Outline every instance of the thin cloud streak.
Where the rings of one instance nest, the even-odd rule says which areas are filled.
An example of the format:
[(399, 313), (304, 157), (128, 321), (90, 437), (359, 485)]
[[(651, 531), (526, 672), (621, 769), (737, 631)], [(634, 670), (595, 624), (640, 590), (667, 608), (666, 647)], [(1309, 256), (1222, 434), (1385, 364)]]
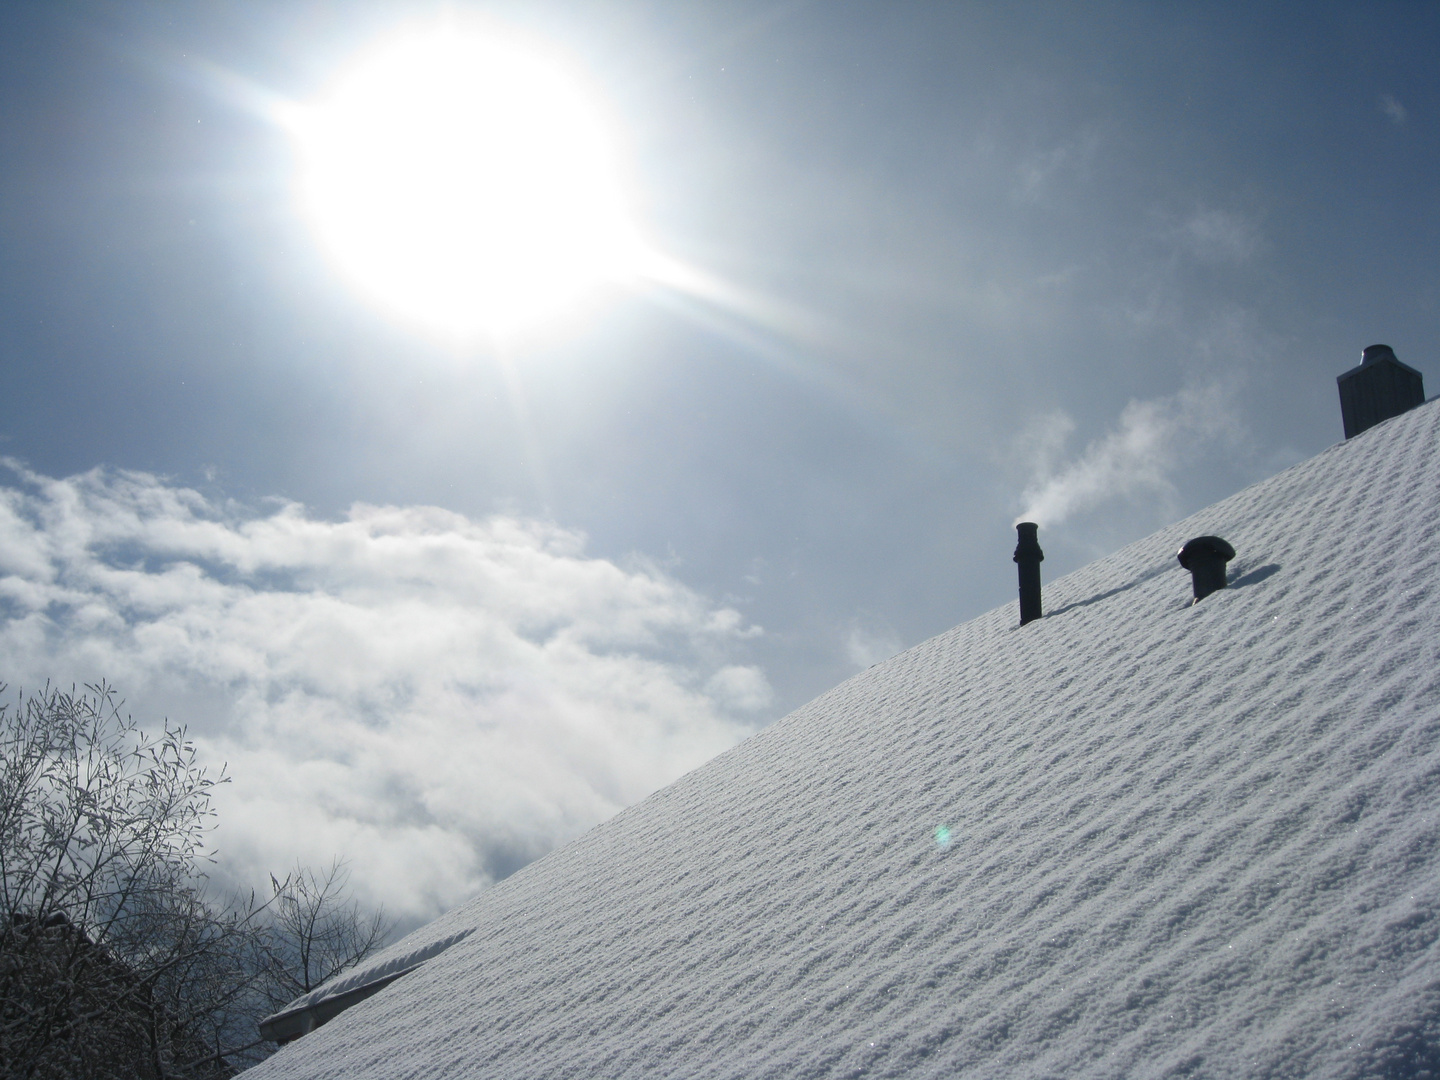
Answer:
[(1182, 223), (1177, 232), (1180, 243), (1190, 253), (1204, 262), (1237, 265), (1251, 261), (1262, 248), (1264, 242), (1257, 224), (1242, 214), (1210, 208), (1198, 210)]
[(8, 461), (15, 484), (0, 489), (0, 677), (13, 687), (108, 678), (125, 692), (138, 719), (186, 721), (213, 768), (226, 761), (235, 782), (222, 790), (218, 841), (222, 874), (244, 883), (293, 862), (349, 857), (360, 894), (410, 920), (432, 916), (724, 750), (752, 730), (773, 698), (764, 672), (744, 660), (746, 642), (762, 633), (732, 608), (715, 605), (643, 559), (624, 566), (584, 554), (584, 536), (551, 524), (503, 515), (477, 521), (432, 507), (354, 506), (342, 521), (319, 521), (291, 502), (256, 512), (144, 474), (97, 470), (65, 479), (46, 478)]

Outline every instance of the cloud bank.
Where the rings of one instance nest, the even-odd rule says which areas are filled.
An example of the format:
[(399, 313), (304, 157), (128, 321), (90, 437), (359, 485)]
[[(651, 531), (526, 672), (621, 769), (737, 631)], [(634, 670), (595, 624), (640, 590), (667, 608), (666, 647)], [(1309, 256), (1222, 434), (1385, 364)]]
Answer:
[(298, 858), (315, 864), (347, 856), (360, 896), (410, 921), (435, 914), (731, 746), (751, 729), (772, 698), (764, 672), (744, 661), (745, 642), (761, 632), (647, 562), (625, 565), (585, 555), (583, 536), (550, 524), (503, 515), (479, 521), (432, 507), (354, 506), (342, 521), (317, 520), (297, 504), (277, 502), (258, 512), (138, 473), (97, 470), (67, 479), (50, 479), (7, 461), (9, 484), (0, 484), (0, 676), (16, 688), (105, 678), (118, 686), (141, 722), (186, 721), (212, 767), (226, 761), (234, 782), (222, 789), (217, 842), (225, 875), (252, 882)]
[(1173, 490), (1171, 476), (1186, 457), (1208, 453), (1224, 437), (1236, 437), (1237, 424), (1226, 388), (1216, 385), (1205, 388), (1189, 388), (1170, 396), (1145, 401), (1133, 400), (1126, 405), (1115, 428), (1092, 442), (1071, 462), (1059, 464), (1064, 445), (1076, 424), (1062, 409), (1033, 423), (1023, 442), (1032, 447), (1036, 462), (1034, 477), (1021, 495), (1025, 508), (1017, 520), (1052, 526), (1111, 501), (1143, 495), (1167, 497)]

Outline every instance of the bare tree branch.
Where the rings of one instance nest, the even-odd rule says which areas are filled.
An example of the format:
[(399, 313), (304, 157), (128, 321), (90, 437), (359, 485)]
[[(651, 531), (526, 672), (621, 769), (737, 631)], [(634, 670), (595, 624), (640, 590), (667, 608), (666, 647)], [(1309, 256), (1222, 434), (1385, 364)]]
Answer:
[(338, 859), (323, 875), (297, 866), (263, 904), (252, 894), (219, 903), (212, 897), (202, 865), (214, 857), (204, 846), (214, 819), (212, 793), (228, 776), (208, 776), (184, 728), (165, 723), (153, 739), (125, 715), (112, 687), (102, 683), (68, 694), (51, 687), (0, 707), (0, 1061), (6, 1076), (49, 1079), (226, 1077), (274, 1049), (256, 1038), (256, 1021), (297, 995), (314, 988), (381, 946), (389, 929), (381, 913), (367, 919), (346, 891), (348, 874)]

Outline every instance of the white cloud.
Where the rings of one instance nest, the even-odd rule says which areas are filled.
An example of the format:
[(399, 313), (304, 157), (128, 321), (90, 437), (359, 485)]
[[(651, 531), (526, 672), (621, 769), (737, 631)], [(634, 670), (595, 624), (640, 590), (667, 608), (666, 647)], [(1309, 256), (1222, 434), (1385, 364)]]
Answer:
[(721, 669), (706, 682), (706, 694), (718, 702), (732, 709), (744, 712), (753, 712), (768, 707), (773, 701), (773, 692), (762, 670), (754, 666), (731, 665)]
[(1032, 423), (1028, 431), (1037, 458), (1034, 476), (1022, 495), (1025, 509), (1018, 519), (1051, 526), (1112, 500), (1142, 495), (1167, 494), (1172, 490), (1170, 476), (1180, 463), (1182, 451), (1191, 455), (1203, 452), (1223, 438), (1238, 438), (1237, 425), (1227, 388), (1217, 385), (1147, 401), (1133, 400), (1126, 405), (1115, 429), (1090, 443), (1077, 459), (1057, 469), (1055, 461), (1074, 425), (1067, 413), (1057, 411)]
[(57, 481), (10, 464), (15, 484), (0, 489), (0, 676), (13, 687), (105, 678), (118, 686), (141, 722), (186, 721), (212, 765), (227, 761), (235, 782), (222, 790), (218, 836), (223, 868), (243, 881), (301, 859), (318, 865), (339, 854), (350, 858), (358, 891), (405, 917), (428, 917), (736, 743), (772, 699), (763, 671), (736, 661), (746, 639), (760, 633), (735, 610), (713, 604), (650, 563), (623, 566), (586, 555), (581, 534), (509, 515), (476, 521), (437, 508), (354, 506), (343, 521), (317, 521), (296, 504), (280, 503), (263, 512), (213, 500), (145, 474), (99, 471)]
[(1390, 120), (1394, 125), (1403, 125), (1409, 116), (1405, 107), (1393, 95), (1385, 94), (1379, 99), (1380, 109)]
[(867, 668), (900, 652), (904, 646), (895, 630), (887, 624), (878, 622), (868, 617), (856, 617), (851, 623), (845, 644), (846, 658), (853, 667), (860, 670)]

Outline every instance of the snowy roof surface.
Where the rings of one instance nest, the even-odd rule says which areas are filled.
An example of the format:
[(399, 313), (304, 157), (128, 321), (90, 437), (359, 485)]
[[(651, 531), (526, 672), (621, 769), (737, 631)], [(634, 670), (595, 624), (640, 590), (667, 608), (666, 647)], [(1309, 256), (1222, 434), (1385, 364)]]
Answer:
[[(1253, 1076), (1440, 1076), (1440, 404), (1398, 417), (1046, 587), (1047, 617), (1020, 629), (1011, 603), (875, 666), (392, 947), (407, 952), (470, 927), (473, 934), (256, 1068), (252, 1077), (424, 1077)], [(1237, 548), (1228, 588), (1195, 606), (1174, 554), (1183, 539), (1216, 532)]]

